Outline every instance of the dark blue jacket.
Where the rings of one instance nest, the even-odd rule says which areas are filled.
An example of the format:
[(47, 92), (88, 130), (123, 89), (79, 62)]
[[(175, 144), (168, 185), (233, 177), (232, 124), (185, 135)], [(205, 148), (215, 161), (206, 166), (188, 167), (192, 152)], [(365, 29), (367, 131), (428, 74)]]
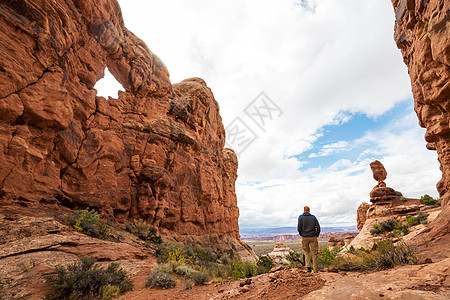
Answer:
[(297, 229), (299, 233), (302, 237), (318, 237), (320, 233), (320, 226), (318, 221), (316, 217), (308, 212), (304, 212), (303, 214), (298, 217), (298, 224)]

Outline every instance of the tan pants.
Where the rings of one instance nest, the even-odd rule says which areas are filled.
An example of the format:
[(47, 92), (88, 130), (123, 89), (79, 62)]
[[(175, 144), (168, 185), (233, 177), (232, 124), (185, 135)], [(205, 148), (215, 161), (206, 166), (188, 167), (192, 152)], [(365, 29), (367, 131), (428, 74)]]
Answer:
[(311, 267), (311, 253), (312, 251), (313, 265), (313, 270), (314, 272), (318, 272), (318, 252), (319, 250), (318, 241), (317, 237), (302, 237), (302, 247), (305, 253), (305, 257), (306, 265), (307, 267)]

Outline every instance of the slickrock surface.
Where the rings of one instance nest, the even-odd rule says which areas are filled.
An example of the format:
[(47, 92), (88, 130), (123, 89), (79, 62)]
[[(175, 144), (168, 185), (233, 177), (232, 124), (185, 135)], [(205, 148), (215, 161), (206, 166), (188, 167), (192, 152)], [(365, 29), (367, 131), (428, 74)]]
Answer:
[[(114, 0), (89, 1), (85, 0), (26, 0), (22, 1), (1, 1), (0, 8), (0, 208), (20, 214), (21, 209), (28, 211), (59, 210), (63, 207), (88, 207), (98, 209), (102, 215), (120, 221), (141, 218), (155, 226), (165, 235), (193, 235), (216, 234), (239, 238), (237, 204), (234, 185), (237, 171), (237, 158), (232, 150), (224, 149), (225, 133), (219, 112), (219, 106), (203, 79), (194, 78), (172, 85), (166, 68), (159, 58), (150, 51), (142, 40), (126, 29), (118, 3)], [(95, 84), (103, 75), (106, 66), (127, 91), (119, 94), (119, 99), (106, 99), (96, 96)]]
[(154, 251), (145, 247), (143, 242), (131, 242), (131, 234), (123, 233), (128, 243), (124, 242), (101, 240), (79, 233), (50, 217), (30, 217), (26, 216), (13, 219), (0, 215), (0, 281), (1, 287), (0, 299), (41, 299), (47, 287), (44, 276), (54, 271), (56, 265), (65, 265), (75, 262), (81, 257), (86, 256), (95, 257), (99, 262), (107, 264), (112, 261), (120, 263), (121, 267), (131, 275), (135, 274), (143, 268), (154, 264), (156, 260), (154, 256)]
[(442, 178), (437, 185), (443, 208), (441, 215), (429, 226), (429, 232), (421, 237), (434, 240), (442, 238), (450, 232), (450, 126), (450, 2), (446, 0), (392, 0), (396, 18), (394, 38), (403, 55), (404, 62), (408, 67), (415, 104), (415, 109), (421, 126), (427, 129), (425, 138), (428, 143), (427, 148), (431, 150), (436, 150), (442, 173)]
[(308, 294), (303, 300), (309, 300), (334, 299), (338, 300), (353, 299), (437, 299), (447, 300), (450, 292), (450, 279), (449, 275), (450, 265), (450, 258), (437, 263), (421, 265), (414, 265), (397, 267), (392, 270), (381, 271), (370, 274), (360, 274), (356, 276), (347, 276), (335, 281), (330, 281), (321, 289)]

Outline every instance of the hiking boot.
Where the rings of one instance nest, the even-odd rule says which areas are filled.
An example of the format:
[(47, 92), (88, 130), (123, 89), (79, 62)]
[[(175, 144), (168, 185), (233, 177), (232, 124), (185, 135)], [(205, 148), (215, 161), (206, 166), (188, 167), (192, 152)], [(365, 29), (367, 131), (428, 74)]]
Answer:
[(311, 267), (307, 267), (307, 272), (312, 272), (312, 268)]

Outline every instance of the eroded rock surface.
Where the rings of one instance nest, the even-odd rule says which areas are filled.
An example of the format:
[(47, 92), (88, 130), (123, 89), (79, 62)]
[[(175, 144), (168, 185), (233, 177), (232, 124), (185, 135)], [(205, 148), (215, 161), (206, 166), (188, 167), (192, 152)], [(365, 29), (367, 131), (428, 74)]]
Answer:
[(358, 206), (357, 213), (357, 226), (358, 230), (361, 230), (367, 218), (367, 212), (370, 207), (370, 204), (363, 202)]
[(281, 242), (277, 242), (274, 247), (273, 251), (267, 255), (271, 258), (275, 265), (288, 265), (289, 261), (285, 258), (288, 256), (291, 251), (292, 250), (288, 246)]
[[(50, 217), (32, 217), (26, 216), (14, 218), (10, 218), (0, 215), (0, 283), (2, 287), (0, 295), (0, 299), (41, 299), (45, 292), (46, 285), (45, 276), (51, 273), (57, 265), (66, 265), (78, 261), (79, 257), (87, 256), (96, 258), (99, 262), (107, 264), (112, 261), (120, 263), (121, 267), (131, 275), (135, 274), (143, 267), (151, 265), (155, 262), (154, 251), (145, 247), (143, 242), (133, 242), (127, 243), (115, 241), (111, 236), (111, 241), (96, 239), (80, 233)], [(127, 235), (126, 239), (130, 240)]]
[[(155, 226), (165, 235), (214, 234), (239, 238), (237, 204), (234, 185), (237, 171), (237, 158), (232, 150), (224, 149), (225, 133), (219, 112), (219, 106), (203, 79), (194, 78), (172, 85), (166, 68), (159, 58), (150, 51), (143, 41), (125, 28), (118, 3), (114, 0), (87, 1), (83, 0), (25, 0), (21, 1), (2, 1), (0, 5), (0, 202), (3, 210), (55, 211), (63, 207), (88, 207), (97, 209), (104, 215), (119, 222), (140, 217)], [(95, 84), (103, 75), (106, 66), (127, 91), (120, 93), (118, 99), (107, 99), (96, 96)]]
[(397, 267), (391, 270), (381, 271), (370, 274), (364, 274), (356, 276), (347, 276), (335, 281), (330, 281), (326, 283), (324, 287), (307, 295), (303, 299), (307, 300), (314, 299), (335, 299), (339, 300), (350, 299), (448, 299), (448, 295), (450, 291), (450, 283), (448, 275), (450, 264), (450, 258), (437, 263), (421, 265), (412, 265)]
[(425, 140), (428, 142), (427, 149), (436, 150), (442, 173), (442, 178), (437, 185), (443, 209), (442, 213), (431, 225), (425, 238), (434, 239), (447, 235), (450, 231), (450, 126), (450, 2), (445, 0), (392, 0), (395, 12), (395, 28), (394, 39), (402, 53), (404, 62), (408, 67), (415, 104), (415, 108), (419, 121), (420, 126), (426, 128)]

